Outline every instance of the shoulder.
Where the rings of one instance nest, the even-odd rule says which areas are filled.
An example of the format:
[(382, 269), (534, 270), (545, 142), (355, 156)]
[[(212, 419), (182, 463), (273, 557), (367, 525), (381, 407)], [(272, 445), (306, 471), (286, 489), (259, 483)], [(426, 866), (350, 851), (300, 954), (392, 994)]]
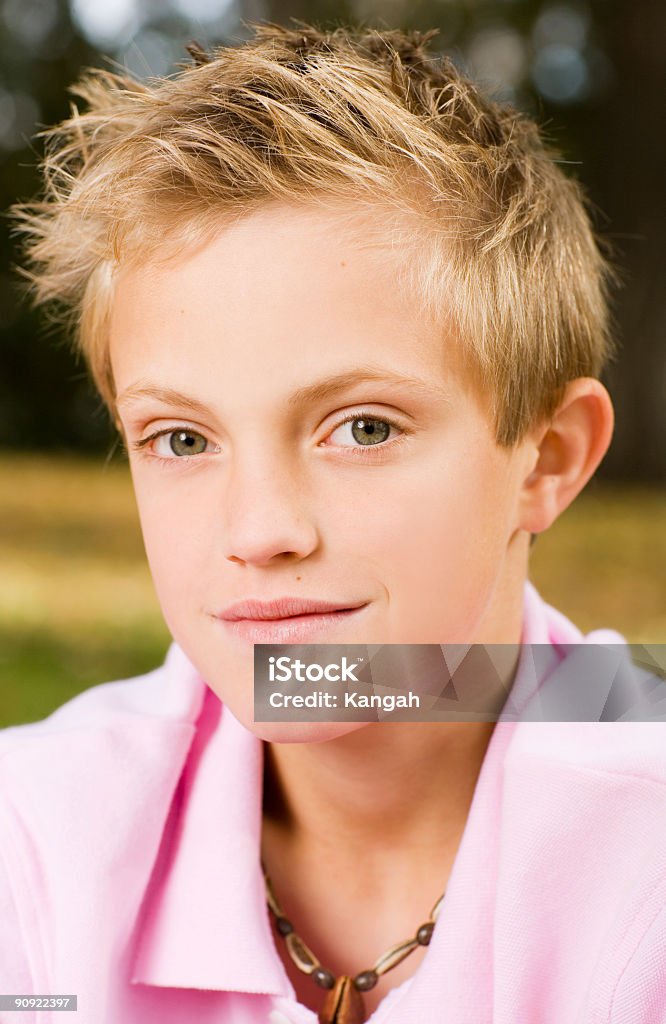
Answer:
[(608, 921), (606, 942), (595, 974), (589, 988), (586, 1020), (593, 1024), (655, 1024), (666, 1020), (666, 855), (663, 844), (657, 841), (649, 856), (643, 861), (638, 858), (625, 871), (622, 891), (632, 892), (632, 899), (623, 900)]
[(0, 815), (4, 820), (4, 833), (19, 846), (39, 840), (45, 852), (64, 822), (86, 842), (94, 828), (103, 829), (104, 822), (141, 814), (147, 800), (168, 795), (181, 768), (196, 730), (196, 722), (207, 687), (181, 650), (173, 644), (163, 665), (144, 675), (94, 686), (68, 701), (43, 720), (0, 730)]
[(147, 800), (166, 797), (186, 757), (196, 729), (196, 723), (207, 687), (181, 650), (173, 644), (163, 665), (144, 675), (94, 686), (68, 701), (43, 720), (0, 730), (0, 814), (4, 812), (5, 832), (10, 831), (19, 845), (39, 838), (44, 845), (50, 843), (64, 820), (71, 831), (79, 828), (82, 840), (95, 828), (102, 829), (104, 822), (141, 814)]
[(99, 735), (112, 732), (121, 724), (125, 728), (135, 725), (148, 730), (152, 722), (156, 725), (172, 722), (192, 722), (198, 714), (206, 687), (187, 658), (176, 644), (172, 644), (163, 664), (149, 672), (135, 677), (107, 682), (88, 688), (62, 705), (42, 720), (0, 729), (0, 766), (18, 754), (57, 743), (66, 744), (73, 735), (86, 733)]
[[(558, 970), (563, 986), (569, 977), (572, 994), (585, 979), (585, 1007), (579, 1018), (593, 1024), (648, 1024), (666, 1019), (666, 704), (660, 666), (649, 653), (604, 630), (584, 639), (559, 646), (560, 661), (536, 692), (533, 718), (517, 721), (510, 732), (503, 765), (500, 853), (504, 876), (514, 882), (510, 900), (513, 916), (522, 914), (521, 929), (527, 958), (539, 945), (541, 935), (548, 933), (548, 961), (560, 927)], [(575, 935), (570, 932), (572, 919), (576, 921)], [(544, 877), (553, 883), (544, 888)]]
[[(117, 920), (121, 904), (124, 914), (135, 910), (154, 858), (174, 794), (194, 736), (206, 686), (181, 651), (174, 644), (162, 666), (142, 676), (101, 684), (81, 693), (42, 721), (0, 730), (0, 913), (13, 923), (11, 931), (0, 927), (0, 962), (6, 962), (6, 943), (20, 949), (36, 980), (48, 977), (52, 936), (76, 933), (76, 922), (94, 906), (96, 922)], [(21, 981), (27, 967), (18, 961), (12, 969)], [(19, 991), (18, 980), (4, 991)], [(0, 967), (0, 981), (9, 985)]]
[(509, 752), (508, 760), (530, 758), (576, 769), (630, 777), (661, 785), (666, 784), (666, 673), (648, 648), (627, 642), (612, 630), (597, 630), (581, 641), (558, 646), (559, 662), (540, 684), (529, 707), (529, 715), (519, 722)]
[(72, 836), (77, 835), (86, 850), (95, 831), (103, 836), (110, 822), (119, 830), (144, 814), (151, 799), (159, 816), (161, 803), (169, 797), (193, 739), (206, 686), (180, 649), (173, 644), (163, 665), (144, 675), (94, 686), (64, 704), (43, 720), (0, 730), (0, 820), (8, 847), (39, 849), (45, 857), (55, 854), (64, 842), (63, 821)]
[(33, 991), (33, 979), (25, 949), (25, 944), (21, 939), (23, 932), (22, 925), (15, 900), (9, 872), (3, 854), (2, 842), (0, 845), (0, 988), (4, 992), (28, 993)]
[(650, 902), (646, 902), (632, 927), (631, 936), (627, 943), (627, 958), (612, 993), (609, 1019), (621, 1021), (625, 1024), (642, 1024), (666, 1020), (666, 880), (662, 878), (660, 889), (656, 888)]

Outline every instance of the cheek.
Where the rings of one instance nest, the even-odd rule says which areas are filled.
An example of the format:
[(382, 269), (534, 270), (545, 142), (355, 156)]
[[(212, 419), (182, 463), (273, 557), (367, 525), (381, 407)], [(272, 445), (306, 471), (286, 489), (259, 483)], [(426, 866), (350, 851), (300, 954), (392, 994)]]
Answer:
[(354, 496), (357, 548), (402, 565), (407, 560), (428, 564), (434, 556), (450, 561), (482, 559), (496, 551), (498, 539), (502, 536), (506, 514), (507, 485), (504, 467), (489, 457), (484, 459), (481, 454), (469, 452), (447, 461), (438, 460), (420, 468), (418, 473), (404, 475), (390, 486)]
[(209, 546), (210, 529), (203, 519), (204, 510), (208, 507), (206, 501), (191, 487), (177, 486), (159, 478), (162, 471), (152, 468), (144, 475), (140, 469), (133, 471), (134, 485), (146, 555), (159, 601), (168, 624), (191, 605), (193, 596), (210, 555)]
[(368, 537), (364, 557), (372, 560), (388, 592), (392, 634), (397, 638), (394, 642), (457, 643), (468, 639), (485, 610), (501, 570), (508, 536), (509, 492), (503, 467), (490, 459), (481, 461), (478, 456), (443, 467), (429, 475), (427, 483), (405, 488), (400, 499), (381, 509), (381, 531)]

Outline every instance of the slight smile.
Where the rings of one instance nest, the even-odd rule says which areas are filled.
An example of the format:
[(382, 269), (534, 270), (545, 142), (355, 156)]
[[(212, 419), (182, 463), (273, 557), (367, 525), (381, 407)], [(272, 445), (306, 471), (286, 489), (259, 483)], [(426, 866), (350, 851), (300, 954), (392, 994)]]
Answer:
[(257, 644), (314, 642), (331, 640), (330, 634), (360, 614), (369, 602), (332, 602), (292, 597), (282, 597), (269, 602), (250, 599), (237, 602), (215, 616), (230, 636), (247, 643)]

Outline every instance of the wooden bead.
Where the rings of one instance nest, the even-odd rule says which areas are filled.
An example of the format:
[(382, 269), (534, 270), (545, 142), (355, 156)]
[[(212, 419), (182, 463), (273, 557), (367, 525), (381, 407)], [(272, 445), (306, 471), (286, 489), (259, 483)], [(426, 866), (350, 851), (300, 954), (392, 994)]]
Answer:
[(382, 975), (402, 962), (419, 944), (415, 938), (398, 944), (390, 949), (377, 960), (374, 965), (374, 969), (378, 975)]
[(427, 946), (430, 942), (434, 928), (434, 922), (428, 922), (422, 925), (421, 925), (416, 934), (416, 940), (420, 945)]
[(359, 973), (354, 979), (354, 986), (360, 991), (367, 991), (375, 987), (378, 982), (379, 977), (374, 970), (370, 969)]
[(286, 937), (285, 941), (292, 959), (298, 968), (306, 974), (311, 974), (315, 968), (319, 966), (319, 962), (303, 941), (293, 930)]
[(316, 984), (325, 989), (332, 989), (335, 984), (335, 978), (331, 971), (322, 967), (318, 967), (313, 971), (311, 976), (316, 983)]
[(348, 976), (342, 975), (337, 981), (334, 988), (327, 994), (324, 1004), (319, 1014), (319, 1024), (362, 1024), (365, 1020), (365, 1009), (361, 995)]

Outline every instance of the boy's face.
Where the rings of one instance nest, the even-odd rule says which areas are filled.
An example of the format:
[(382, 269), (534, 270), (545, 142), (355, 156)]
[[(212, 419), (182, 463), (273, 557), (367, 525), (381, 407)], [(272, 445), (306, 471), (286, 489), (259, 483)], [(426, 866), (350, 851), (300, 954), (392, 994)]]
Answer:
[[(274, 205), (222, 230), (212, 242), (169, 263), (125, 270), (118, 279), (111, 328), (111, 360), (148, 557), (163, 614), (174, 637), (210, 685), (246, 726), (267, 739), (326, 739), (359, 728), (360, 724), (253, 724), (252, 642), (431, 643), (518, 643), (528, 540), (520, 522), (520, 491), (535, 454), (528, 444), (509, 451), (496, 446), (487, 410), (465, 384), (451, 339), (421, 313), (418, 298), (396, 289), (396, 268), (401, 254), (360, 249), (345, 240), (331, 213)], [(263, 624), (225, 621), (219, 617), (231, 604), (252, 599), (267, 603), (285, 597), (327, 602), (347, 611)], [(160, 436), (140, 447), (136, 444), (159, 432)]]

